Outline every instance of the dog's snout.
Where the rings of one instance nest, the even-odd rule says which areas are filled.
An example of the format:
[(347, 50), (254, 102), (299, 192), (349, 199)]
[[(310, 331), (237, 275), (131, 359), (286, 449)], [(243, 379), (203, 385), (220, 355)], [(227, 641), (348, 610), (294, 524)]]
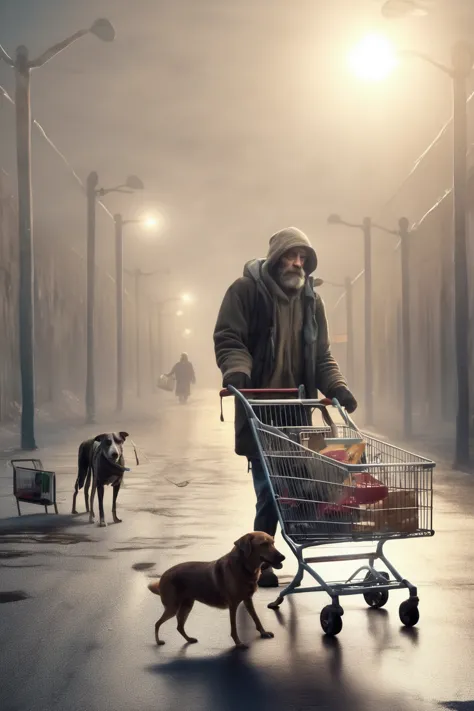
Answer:
[(282, 554), (276, 549), (275, 548), (272, 554), (271, 558), (272, 566), (278, 569), (281, 569), (283, 561), (285, 560), (285, 556)]
[(118, 451), (114, 450), (111, 452), (111, 458), (116, 461), (119, 457)]

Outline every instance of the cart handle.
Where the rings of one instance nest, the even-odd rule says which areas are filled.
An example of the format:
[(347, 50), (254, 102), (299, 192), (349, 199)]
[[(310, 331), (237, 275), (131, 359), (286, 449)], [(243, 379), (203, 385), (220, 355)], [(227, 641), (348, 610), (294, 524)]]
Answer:
[[(220, 418), (222, 423), (224, 421), (223, 412), (223, 398), (231, 396), (238, 397), (246, 409), (251, 411), (248, 404), (246, 396), (251, 395), (296, 395), (300, 397), (300, 388), (293, 388), (249, 389), (238, 389), (231, 385), (230, 387), (221, 389), (219, 393), (221, 405), (221, 414)], [(334, 424), (326, 408), (334, 404), (340, 411), (341, 408), (338, 402), (329, 398), (323, 398), (316, 401), (321, 409), (326, 423), (333, 428)]]
[[(258, 395), (269, 394), (273, 395), (278, 394), (286, 395), (291, 394), (298, 394), (299, 390), (295, 388), (288, 388), (284, 389), (242, 389), (237, 391), (245, 395)], [(235, 393), (226, 388), (220, 389), (219, 395), (221, 398), (235, 395)]]

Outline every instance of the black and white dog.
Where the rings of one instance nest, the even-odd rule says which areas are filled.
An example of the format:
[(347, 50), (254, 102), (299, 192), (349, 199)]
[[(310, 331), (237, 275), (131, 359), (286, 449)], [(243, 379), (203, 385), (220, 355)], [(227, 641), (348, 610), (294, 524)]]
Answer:
[[(81, 443), (78, 452), (78, 474), (75, 485), (73, 498), (72, 513), (77, 514), (76, 501), (79, 490), (84, 486), (85, 505), (89, 515), (89, 520), (92, 524), (95, 517), (93, 506), (96, 489), (99, 505), (100, 526), (106, 526), (103, 505), (104, 485), (111, 485), (113, 489), (112, 516), (115, 523), (122, 522), (116, 515), (116, 503), (124, 472), (129, 470), (124, 467), (123, 444), (129, 435), (126, 431), (102, 434)], [(89, 508), (89, 490), (92, 478), (92, 489)]]

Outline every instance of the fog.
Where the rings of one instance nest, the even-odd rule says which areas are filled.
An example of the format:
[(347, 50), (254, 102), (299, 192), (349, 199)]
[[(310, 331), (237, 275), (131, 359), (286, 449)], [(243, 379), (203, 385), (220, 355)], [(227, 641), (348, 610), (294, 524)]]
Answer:
[[(98, 171), (101, 187), (114, 187), (132, 173), (140, 176), (146, 188), (132, 195), (108, 194), (97, 210), (97, 387), (103, 398), (113, 395), (115, 362), (114, 265), (114, 212), (132, 220), (151, 212), (159, 217), (158, 229), (145, 231), (138, 225), (126, 226), (124, 258), (126, 270), (169, 270), (169, 274), (141, 279), (140, 340), (142, 389), (153, 390), (160, 364), (157, 354), (156, 303), (188, 292), (194, 298), (191, 304), (166, 306), (161, 337), (162, 369), (170, 369), (183, 350), (189, 352), (200, 384), (218, 388), (220, 381), (213, 354), (212, 333), (219, 304), (229, 284), (241, 275), (245, 261), (265, 255), (272, 232), (292, 224), (306, 232), (319, 255), (318, 277), (338, 283), (357, 276), (363, 268), (362, 237), (356, 232), (326, 224), (330, 212), (357, 223), (368, 215), (392, 230), (403, 215), (416, 225), (451, 185), (451, 136), (450, 129), (406, 181), (412, 167), (451, 115), (451, 82), (423, 61), (406, 61), (385, 81), (371, 84), (355, 80), (347, 68), (347, 51), (367, 32), (385, 32), (399, 48), (414, 48), (447, 63), (451, 41), (459, 35), (461, 2), (427, 17), (389, 21), (380, 15), (381, 2), (344, 0), (320, 3), (309, 0), (95, 0), (2, 0), (0, 11), (0, 42), (11, 55), (19, 44), (27, 44), (31, 57), (100, 16), (109, 18), (117, 31), (116, 41), (108, 45), (86, 36), (32, 74), (32, 114), (66, 160), (62, 159), (35, 125), (32, 142), (35, 250), (41, 295), (37, 296), (37, 387), (40, 399), (62, 398), (66, 389), (82, 398), (84, 375), (86, 204), (84, 194), (72, 170), (84, 184), (90, 170)], [(397, 239), (374, 232), (374, 336), (377, 346), (377, 396), (398, 412), (400, 385), (396, 320), (399, 296)], [(4, 96), (0, 104), (0, 149), (4, 203), (2, 238), (3, 262), (10, 260), (13, 289), (3, 310), (2, 418), (11, 415), (10, 401), (19, 399), (16, 332), (15, 200), (16, 196), (14, 108)], [(125, 274), (126, 386), (133, 393), (136, 378), (133, 280)], [(357, 370), (354, 387), (363, 401), (363, 281), (357, 281), (354, 306)], [(325, 284), (320, 289), (327, 306), (331, 335), (344, 335), (346, 328), (342, 290)], [(14, 97), (14, 72), (0, 62), (0, 85)], [(425, 268), (426, 244), (413, 268), (414, 291)], [(334, 343), (334, 353), (345, 366), (345, 344)], [(425, 391), (433, 390), (440, 377), (435, 365)], [(413, 305), (414, 331), (420, 334), (417, 312)], [(394, 375), (388, 386), (385, 372)]]

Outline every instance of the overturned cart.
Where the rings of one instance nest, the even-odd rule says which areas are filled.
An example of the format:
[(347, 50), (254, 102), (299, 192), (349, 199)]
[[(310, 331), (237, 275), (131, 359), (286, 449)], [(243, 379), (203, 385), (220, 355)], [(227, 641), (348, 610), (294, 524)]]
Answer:
[[(399, 606), (400, 621), (409, 628), (419, 621), (419, 600), (416, 587), (397, 571), (384, 554), (384, 545), (387, 540), (432, 536), (432, 478), (434, 462), (360, 432), (352, 420), (336, 400), (305, 400), (302, 391), (238, 391), (230, 387), (224, 394), (231, 394), (238, 398), (245, 409), (257, 444), (261, 460), (276, 504), (283, 537), (298, 560), (298, 570), (293, 580), (268, 607), (276, 610), (288, 594), (324, 591), (331, 597), (331, 604), (323, 607), (320, 617), (321, 625), (326, 635), (335, 636), (341, 631), (344, 612), (339, 600), (340, 596), (362, 594), (369, 607), (381, 608), (388, 602), (389, 591), (406, 588), (410, 597)], [(353, 560), (368, 561), (343, 582), (326, 582), (312, 565)], [(308, 549), (323, 545), (356, 542), (377, 543), (370, 552), (307, 557)], [(300, 587), (304, 573), (308, 573), (319, 585), (311, 587)], [(339, 413), (343, 424), (335, 424), (327, 408), (331, 404)], [(324, 421), (318, 426), (313, 425), (314, 411), (320, 411)], [(375, 561), (381, 561), (388, 571), (376, 570)]]

